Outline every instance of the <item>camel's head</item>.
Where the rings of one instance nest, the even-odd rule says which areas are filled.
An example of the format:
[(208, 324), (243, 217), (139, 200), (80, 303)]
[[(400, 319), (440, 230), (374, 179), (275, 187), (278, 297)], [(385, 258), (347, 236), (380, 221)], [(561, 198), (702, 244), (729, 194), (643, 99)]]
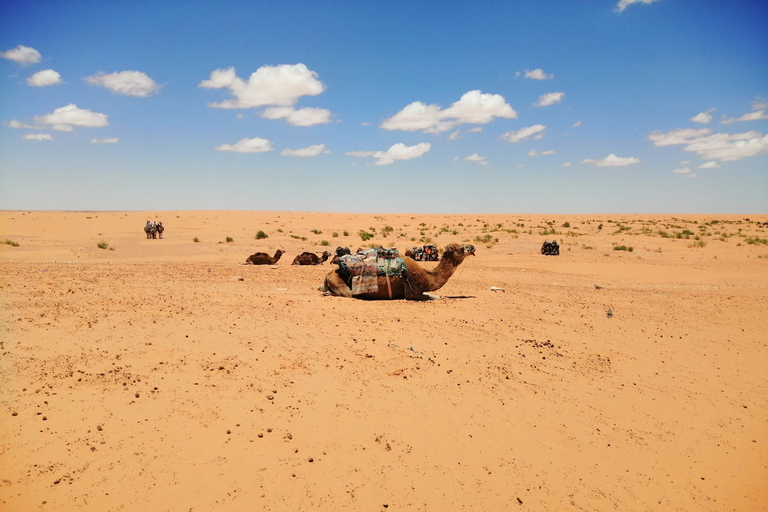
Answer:
[(467, 257), (471, 255), (475, 255), (475, 247), (470, 244), (459, 244), (453, 243), (446, 246), (443, 251), (443, 259), (450, 258), (457, 260), (457, 262), (461, 262)]
[(285, 253), (285, 251), (281, 249), (278, 249), (275, 254), (275, 256), (279, 256)]

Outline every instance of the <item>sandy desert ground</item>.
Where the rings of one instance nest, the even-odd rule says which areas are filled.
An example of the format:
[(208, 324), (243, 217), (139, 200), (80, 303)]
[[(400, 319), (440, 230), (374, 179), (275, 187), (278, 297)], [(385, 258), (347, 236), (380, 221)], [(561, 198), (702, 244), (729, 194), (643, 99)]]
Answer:
[[(767, 215), (382, 215), (234, 211), (72, 212), (4, 211), (0, 219), (0, 511), (105, 511), (314, 510), (387, 511), (759, 511), (768, 509), (768, 234)], [(473, 243), (478, 249), (438, 293), (440, 300), (371, 302), (323, 296), (316, 288), (332, 266), (290, 266), (293, 257), (302, 251), (364, 246), (360, 231), (375, 235), (367, 242), (406, 249), (423, 241)], [(243, 266), (248, 254), (285, 249), (286, 253), (275, 266)], [(142, 230), (146, 219), (164, 221), (165, 239), (147, 241)], [(560, 257), (539, 255), (542, 241), (555, 238), (562, 244)]]

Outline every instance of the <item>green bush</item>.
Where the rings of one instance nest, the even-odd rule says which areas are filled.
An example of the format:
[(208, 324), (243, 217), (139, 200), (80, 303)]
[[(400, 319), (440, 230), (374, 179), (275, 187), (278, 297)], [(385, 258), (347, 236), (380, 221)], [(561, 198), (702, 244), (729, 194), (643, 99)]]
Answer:
[(634, 248), (632, 246), (618, 245), (617, 245), (613, 247), (614, 252), (615, 251), (624, 251), (633, 252)]
[(233, 242), (234, 241), (232, 237), (226, 237), (226, 242), (229, 243)]
[(108, 247), (108, 243), (104, 241), (102, 241), (97, 244), (98, 248), (103, 249), (107, 249)]
[(268, 238), (268, 236), (264, 231), (260, 230), (260, 232), (259, 230), (255, 236), (255, 239), (259, 240)]
[(3, 242), (2, 242), (3, 244), (8, 245), (14, 247), (19, 247), (19, 244), (14, 241), (7, 239)]
[(364, 242), (374, 237), (374, 234), (364, 231), (360, 231), (359, 234), (361, 238)]
[(197, 243), (200, 242), (200, 241), (198, 237), (194, 237), (193, 240), (193, 242)]

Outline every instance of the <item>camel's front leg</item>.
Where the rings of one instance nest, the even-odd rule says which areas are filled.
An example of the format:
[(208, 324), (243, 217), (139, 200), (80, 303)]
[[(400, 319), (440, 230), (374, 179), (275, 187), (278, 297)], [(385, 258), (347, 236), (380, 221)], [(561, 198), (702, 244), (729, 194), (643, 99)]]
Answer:
[(351, 290), (337, 272), (333, 271), (327, 275), (323, 286), (318, 288), (321, 291), (336, 296), (351, 298), (353, 297)]

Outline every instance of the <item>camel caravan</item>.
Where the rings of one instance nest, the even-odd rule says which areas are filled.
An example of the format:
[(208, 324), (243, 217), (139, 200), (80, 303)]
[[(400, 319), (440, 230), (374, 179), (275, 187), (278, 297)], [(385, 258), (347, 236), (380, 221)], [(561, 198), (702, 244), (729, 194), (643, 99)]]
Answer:
[[(335, 255), (330, 262), (338, 267), (327, 274), (322, 285), (317, 289), (326, 295), (373, 300), (394, 300), (398, 299), (419, 300), (427, 300), (436, 298), (427, 294), (439, 289), (446, 284), (457, 268), (467, 257), (476, 255), (474, 245), (453, 243), (446, 246), (438, 265), (432, 269), (424, 269), (409, 256), (401, 257), (397, 249), (393, 248), (374, 247), (366, 250), (360, 249), (354, 254), (346, 247), (338, 247)], [(263, 252), (257, 252), (246, 259), (245, 265), (275, 265), (286, 251), (278, 249), (273, 256)], [(303, 252), (294, 258), (292, 265), (319, 265), (331, 258), (331, 253), (324, 251), (321, 256), (310, 252)]]
[(157, 238), (162, 239), (163, 237), (164, 228), (161, 221), (154, 222), (148, 220), (146, 224), (144, 229), (147, 239), (155, 239)]

